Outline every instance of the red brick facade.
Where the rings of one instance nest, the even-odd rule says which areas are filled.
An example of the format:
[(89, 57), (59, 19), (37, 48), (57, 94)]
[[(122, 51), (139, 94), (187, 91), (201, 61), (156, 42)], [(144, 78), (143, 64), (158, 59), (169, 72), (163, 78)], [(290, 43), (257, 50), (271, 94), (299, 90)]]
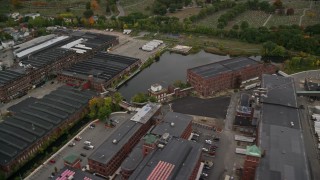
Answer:
[(251, 156), (247, 155), (244, 163), (243, 174), (241, 179), (244, 180), (254, 180), (255, 178), (255, 172), (257, 167), (259, 163), (260, 158), (258, 157)]
[(15, 80), (11, 82), (0, 88), (0, 102), (7, 102), (18, 97), (26, 94), (29, 90), (33, 88), (33, 86), (38, 84), (44, 81), (48, 77), (53, 74), (56, 74), (62, 70), (62, 69), (70, 67), (73, 64), (84, 60), (91, 56), (93, 56), (95, 52), (103, 50), (106, 48), (119, 44), (119, 38), (117, 38), (111, 42), (107, 42), (99, 48), (89, 51), (84, 54), (80, 54), (72, 53), (47, 65), (40, 68), (34, 69), (26, 69), (26, 74), (21, 78)]
[(32, 145), (30, 146), (15, 157), (15, 159), (5, 166), (1, 166), (1, 169), (9, 174), (10, 174), (12, 170), (28, 161), (31, 157), (38, 153), (40, 148), (52, 139), (52, 137), (59, 137), (61, 134), (63, 129), (69, 128), (70, 124), (71, 124), (84, 117), (84, 115), (88, 113), (88, 106), (86, 106), (76, 112), (61, 124), (60, 125), (60, 126), (55, 129), (54, 129), (45, 136), (44, 136)]
[[(101, 163), (88, 158), (88, 163), (90, 167), (90, 171), (97, 173), (106, 177), (113, 175), (118, 168), (119, 168), (121, 164), (134, 147), (147, 132), (151, 127), (154, 123), (152, 119), (149, 120), (149, 121), (142, 125), (138, 131), (132, 136), (126, 144), (121, 147), (121, 148), (111, 160), (106, 164)], [(157, 115), (161, 112), (159, 111), (154, 114), (155, 117)]]
[(258, 64), (251, 65), (236, 71), (228, 71), (221, 73), (217, 74), (217, 75), (210, 78), (205, 78), (195, 73), (190, 68), (187, 72), (187, 80), (202, 97), (210, 96), (217, 92), (225, 90), (234, 88), (238, 88), (240, 86), (241, 82), (255, 77), (261, 77), (262, 74), (272, 74), (276, 72), (276, 67), (270, 64), (256, 63)]

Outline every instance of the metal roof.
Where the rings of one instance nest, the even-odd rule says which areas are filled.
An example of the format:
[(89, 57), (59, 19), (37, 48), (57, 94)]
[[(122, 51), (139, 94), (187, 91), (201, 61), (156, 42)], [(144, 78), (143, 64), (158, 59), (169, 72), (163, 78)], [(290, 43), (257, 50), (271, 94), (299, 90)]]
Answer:
[(153, 134), (162, 136), (164, 133), (168, 133), (172, 136), (177, 138), (181, 137), (183, 133), (187, 127), (191, 122), (193, 119), (193, 117), (188, 115), (183, 114), (174, 112), (168, 112), (165, 116), (162, 122), (156, 126), (155, 127), (151, 132)]
[(106, 82), (110, 80), (117, 75), (139, 60), (139, 59), (130, 57), (112, 54), (110, 54), (105, 52), (101, 52), (97, 54), (92, 58), (89, 58), (89, 59), (75, 64), (61, 72), (61, 74), (64, 74), (70, 76), (75, 76), (79, 78), (87, 80), (89, 75), (93, 75), (94, 80), (98, 79), (102, 80)]
[(8, 70), (2, 70), (4, 71), (0, 71), (0, 86), (3, 86), (12, 81), (14, 81), (20, 78), (24, 75), (24, 73), (16, 72), (18, 71)]
[(210, 78), (218, 75), (222, 73), (236, 71), (245, 67), (246, 67), (259, 64), (260, 62), (257, 61), (250, 58), (244, 57), (240, 57), (238, 58), (234, 58), (212, 63), (196, 67), (189, 69), (189, 71), (190, 71), (206, 79), (206, 78)]
[(138, 112), (129, 120), (137, 122), (144, 124), (160, 109), (161, 105), (159, 104), (152, 103), (148, 103), (140, 109), (139, 108)]
[[(3, 122), (0, 125), (0, 140), (1, 144), (0, 149), (0, 164), (5, 165), (15, 158), (18, 154), (23, 153), (26, 148), (36, 142), (41, 138), (65, 121), (75, 112), (88, 103), (88, 102), (96, 93), (89, 91), (80, 91), (67, 86), (63, 86), (40, 99), (29, 98), (11, 108), (15, 113), (10, 117), (5, 118)], [(67, 96), (70, 98), (49, 98), (51, 94)], [(68, 109), (63, 109), (64, 106)]]
[(59, 36), (52, 39), (49, 39), (49, 40), (42, 43), (34, 46), (30, 48), (24, 50), (16, 54), (17, 57), (20, 58), (29, 54), (36, 51), (44, 48), (51, 45), (68, 38), (70, 36)]
[[(193, 171), (197, 164), (199, 159), (201, 159), (202, 149), (202, 145), (188, 140), (172, 138), (168, 143), (163, 149), (158, 148), (148, 154), (139, 165), (128, 179), (133, 180), (144, 180), (148, 178), (154, 171), (160, 161), (172, 164), (174, 167), (169, 175), (168, 173), (167, 179), (189, 179)], [(164, 170), (161, 168), (156, 170), (159, 171)]]
[(261, 109), (261, 122), (259, 126), (259, 147), (265, 153), (264, 157), (260, 159), (260, 162), (256, 172), (256, 180), (282, 179), (298, 180), (303, 179), (307, 180), (310, 179), (304, 144), (300, 124), (300, 118), (298, 110), (293, 79), (288, 77), (282, 77), (271, 75), (262, 75), (262, 88), (267, 88), (267, 97), (263, 99)]

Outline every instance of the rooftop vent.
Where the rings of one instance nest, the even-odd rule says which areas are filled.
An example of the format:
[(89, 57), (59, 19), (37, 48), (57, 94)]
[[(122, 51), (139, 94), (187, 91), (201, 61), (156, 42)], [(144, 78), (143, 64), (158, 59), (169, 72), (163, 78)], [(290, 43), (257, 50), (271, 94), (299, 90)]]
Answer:
[(173, 122), (171, 122), (170, 126), (173, 127), (174, 127), (175, 123)]
[(164, 147), (164, 145), (162, 144), (158, 144), (158, 148), (159, 148), (163, 149)]
[(117, 144), (118, 142), (115, 138), (112, 142), (113, 144)]

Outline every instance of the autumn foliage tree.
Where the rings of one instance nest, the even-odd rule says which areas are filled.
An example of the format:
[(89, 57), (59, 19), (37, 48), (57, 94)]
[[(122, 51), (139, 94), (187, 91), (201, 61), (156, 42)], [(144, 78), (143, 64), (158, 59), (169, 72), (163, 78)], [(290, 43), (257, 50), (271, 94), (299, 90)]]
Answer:
[(15, 7), (13, 8), (22, 8), (22, 2), (21, 4), (20, 0), (11, 0), (11, 4)]
[(92, 10), (98, 10), (100, 8), (98, 2), (95, 0), (91, 0), (90, 5)]
[(276, 9), (280, 9), (283, 8), (283, 4), (281, 0), (276, 0), (273, 4)]

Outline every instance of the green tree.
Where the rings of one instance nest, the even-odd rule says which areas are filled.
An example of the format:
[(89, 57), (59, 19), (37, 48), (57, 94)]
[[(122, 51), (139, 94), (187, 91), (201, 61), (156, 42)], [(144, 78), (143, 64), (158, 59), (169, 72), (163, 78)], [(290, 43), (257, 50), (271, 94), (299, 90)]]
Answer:
[(115, 103), (119, 104), (123, 99), (123, 97), (120, 92), (116, 92), (115, 94), (114, 92), (113, 98), (115, 102)]
[(156, 103), (158, 101), (156, 97), (154, 96), (150, 96), (149, 99), (150, 102)]
[(89, 10), (87, 10), (83, 13), (84, 17), (89, 18), (92, 16), (93, 16), (94, 13), (93, 12), (90, 8)]
[(90, 10), (91, 6), (91, 5), (90, 1), (86, 3), (86, 10)]
[(133, 101), (131, 102), (142, 103), (149, 101), (148, 100), (148, 99), (144, 93), (137, 93), (137, 94), (133, 96), (131, 100)]
[(249, 28), (249, 23), (246, 21), (242, 21), (240, 26), (241, 30), (245, 30), (245, 29)]

